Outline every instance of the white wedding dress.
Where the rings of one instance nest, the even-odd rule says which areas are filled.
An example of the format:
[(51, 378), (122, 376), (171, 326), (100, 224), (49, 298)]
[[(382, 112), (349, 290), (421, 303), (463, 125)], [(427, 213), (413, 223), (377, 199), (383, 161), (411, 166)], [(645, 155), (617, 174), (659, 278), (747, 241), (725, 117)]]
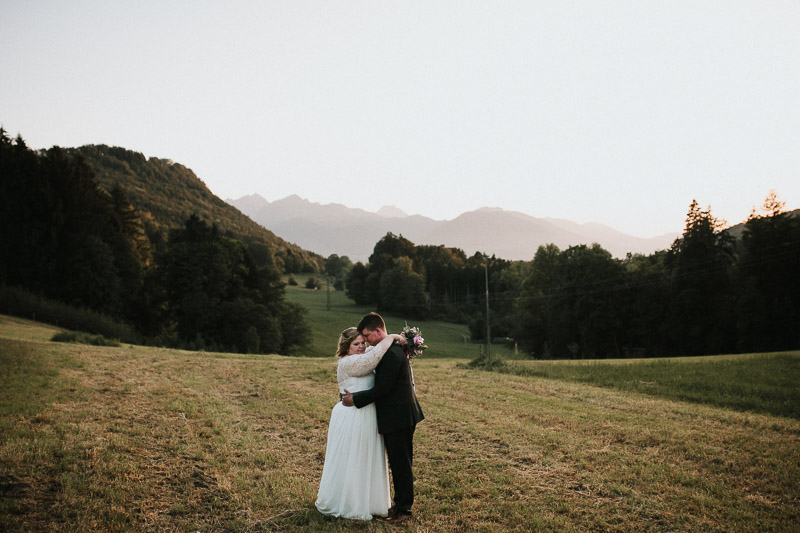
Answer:
[[(340, 400), (333, 408), (329, 425), (324, 466), (315, 507), (323, 514), (353, 519), (369, 520), (376, 516), (387, 516), (390, 503), (388, 467), (383, 438), (378, 432), (375, 405), (370, 404), (361, 408), (343, 406)], [(340, 393), (344, 395), (344, 389), (353, 392), (370, 389), (374, 384), (374, 370), (385, 351), (377, 347), (369, 347), (365, 353), (345, 356), (338, 361), (337, 378)]]

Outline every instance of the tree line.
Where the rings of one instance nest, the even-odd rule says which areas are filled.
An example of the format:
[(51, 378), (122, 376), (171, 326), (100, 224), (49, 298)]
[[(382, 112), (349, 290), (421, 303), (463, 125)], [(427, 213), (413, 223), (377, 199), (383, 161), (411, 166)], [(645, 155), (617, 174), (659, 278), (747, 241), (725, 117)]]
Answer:
[(150, 343), (176, 347), (258, 353), (291, 353), (304, 346), (305, 309), (284, 299), (284, 285), (270, 253), (222, 234), (214, 223), (210, 225), (196, 215), (189, 216), (182, 227), (170, 231), (167, 239), (149, 230), (119, 183), (109, 193), (100, 187), (82, 155), (55, 147), (41, 151), (30, 150), (20, 136), (13, 140), (0, 127), (0, 286), (23, 288), (32, 293), (81, 309), (88, 309), (130, 324)]
[(521, 349), (537, 357), (605, 358), (610, 357), (693, 355), (798, 349), (800, 343), (800, 217), (783, 211), (784, 204), (771, 191), (760, 213), (753, 210), (737, 239), (694, 200), (689, 207), (684, 230), (670, 248), (649, 255), (635, 254), (618, 260), (598, 244), (573, 246), (563, 250), (552, 244), (541, 246), (531, 261), (507, 261), (477, 253), (468, 258), (461, 249), (412, 244), (408, 239), (389, 233), (377, 243), (367, 263), (355, 263), (347, 276), (347, 295), (357, 303), (410, 317), (444, 319), (468, 323), (473, 340), (486, 340), (485, 285), (488, 276), (491, 336), (515, 341)]

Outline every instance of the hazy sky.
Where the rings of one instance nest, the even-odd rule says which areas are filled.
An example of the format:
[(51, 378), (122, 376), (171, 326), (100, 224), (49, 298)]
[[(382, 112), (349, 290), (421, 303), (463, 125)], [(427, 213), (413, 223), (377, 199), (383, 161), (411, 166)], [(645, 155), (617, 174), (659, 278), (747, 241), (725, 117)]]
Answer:
[(319, 203), (340, 203), (373, 211), (387, 204), (437, 219), (448, 219), (485, 205), (582, 222), (597, 221), (640, 237), (680, 231), (692, 198), (732, 224), (741, 221), (774, 189), (789, 209), (800, 208), (800, 0), (538, 1), (249, 1), (0, 1), (0, 122), (11, 135), (21, 134), (31, 148), (101, 144), (120, 146), (187, 165), (223, 200), (257, 192), (271, 202), (294, 193)]

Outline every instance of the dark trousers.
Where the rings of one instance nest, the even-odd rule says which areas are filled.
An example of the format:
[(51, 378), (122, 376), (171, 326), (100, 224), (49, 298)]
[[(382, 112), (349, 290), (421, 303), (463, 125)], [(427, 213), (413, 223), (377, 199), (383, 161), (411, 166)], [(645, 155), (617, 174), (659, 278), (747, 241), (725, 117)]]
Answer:
[(412, 465), (413, 459), (413, 438), (415, 426), (384, 434), (384, 442), (392, 474), (394, 489), (394, 505), (397, 513), (410, 514), (414, 498)]

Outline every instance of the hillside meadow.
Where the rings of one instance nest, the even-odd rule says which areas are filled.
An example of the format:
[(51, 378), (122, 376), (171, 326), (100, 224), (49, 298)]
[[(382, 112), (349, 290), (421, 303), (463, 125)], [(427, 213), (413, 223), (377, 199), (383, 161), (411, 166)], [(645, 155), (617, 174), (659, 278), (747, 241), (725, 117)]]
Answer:
[[(339, 334), (347, 327), (356, 326), (363, 315), (375, 309), (369, 307), (356, 305), (346, 297), (343, 291), (310, 290), (304, 288), (307, 277), (297, 275), (299, 286), (286, 286), (286, 299), (304, 306), (309, 312), (308, 316), (310, 344), (303, 355), (326, 357), (332, 357), (335, 352)], [(466, 325), (437, 321), (408, 320), (391, 314), (383, 314), (389, 333), (399, 333), (406, 323), (420, 328), (430, 348), (425, 354), (430, 357), (447, 357), (471, 359), (479, 355), (482, 346), (465, 341), (469, 338), (469, 331)]]
[[(418, 390), (427, 418), (418, 428), (415, 440), (416, 503), (414, 520), (406, 527), (325, 518), (312, 507), (323, 464), (328, 416), (337, 397), (332, 357), (249, 356), (172, 350), (128, 345), (105, 347), (51, 342), (54, 328), (0, 315), (0, 530), (20, 531), (626, 531), (800, 531), (800, 419), (578, 382), (574, 376), (521, 375), (467, 369), (465, 358), (424, 356), (415, 363)], [(796, 372), (798, 352), (780, 358), (789, 373)]]

